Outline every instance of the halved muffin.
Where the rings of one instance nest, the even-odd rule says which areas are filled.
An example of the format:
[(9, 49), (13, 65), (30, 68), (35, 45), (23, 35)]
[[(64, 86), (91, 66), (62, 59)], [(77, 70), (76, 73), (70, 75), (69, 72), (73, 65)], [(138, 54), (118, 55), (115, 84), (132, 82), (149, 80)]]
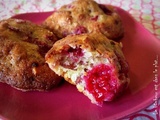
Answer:
[(123, 93), (123, 92), (127, 87), (129, 82), (128, 69), (128, 65), (123, 54), (120, 44), (111, 40), (107, 39), (103, 34), (97, 33), (90, 33), (92, 34), (70, 35), (56, 42), (53, 46), (47, 53), (45, 57), (47, 62), (49, 66), (54, 72), (63, 77), (64, 77), (64, 79), (72, 84), (76, 85), (76, 86), (79, 91), (84, 93), (92, 102), (93, 103), (98, 105), (102, 105), (103, 101), (111, 101)]

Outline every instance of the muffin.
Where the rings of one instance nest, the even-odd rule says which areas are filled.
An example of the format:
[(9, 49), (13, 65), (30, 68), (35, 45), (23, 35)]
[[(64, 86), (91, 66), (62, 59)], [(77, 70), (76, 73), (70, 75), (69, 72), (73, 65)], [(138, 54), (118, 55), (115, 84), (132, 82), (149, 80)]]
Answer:
[(85, 95), (90, 99), (92, 103), (102, 106), (104, 100), (105, 101), (112, 101), (121, 95), (127, 87), (129, 83), (129, 78), (128, 71), (129, 73), (128, 65), (124, 56), (122, 50), (121, 44), (108, 39), (108, 38), (100, 33), (89, 33), (91, 34), (71, 35), (70, 35), (56, 42), (53, 46), (47, 53), (45, 57), (48, 64), (51, 69), (57, 74), (63, 77), (64, 77), (65, 80), (74, 85), (76, 85), (77, 89)]
[(48, 66), (45, 62), (45, 57), (44, 59), (45, 54), (52, 46), (57, 40), (57, 39), (54, 34), (46, 29), (42, 28), (42, 27), (28, 21), (17, 19), (8, 19), (0, 21), (0, 82), (2, 82), (8, 84), (13, 87), (19, 90), (25, 91), (36, 90), (41, 91), (48, 90), (59, 84), (62, 78), (54, 73)]
[(81, 34), (86, 33), (90, 33), (94, 31), (99, 32), (105, 35), (107, 38), (115, 40), (118, 40), (123, 37), (124, 31), (123, 25), (120, 17), (113, 6), (109, 5), (103, 5), (99, 4), (92, 0), (77, 0), (67, 5), (62, 6), (61, 8), (56, 11), (54, 11), (52, 15), (51, 15), (44, 21), (43, 25), (47, 28), (54, 32), (58, 37), (58, 38), (62, 38), (72, 34), (73, 35)]

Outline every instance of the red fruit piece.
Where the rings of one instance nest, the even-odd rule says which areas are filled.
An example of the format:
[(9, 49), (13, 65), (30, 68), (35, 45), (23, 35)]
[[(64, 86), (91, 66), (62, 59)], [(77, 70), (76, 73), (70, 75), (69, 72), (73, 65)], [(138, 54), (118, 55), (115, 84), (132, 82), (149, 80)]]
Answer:
[(66, 51), (63, 51), (63, 54), (62, 52), (63, 56), (60, 61), (62, 62), (60, 63), (61, 65), (62, 66), (66, 68), (73, 69), (76, 67), (78, 61), (79, 63), (80, 61), (80, 57), (84, 56), (83, 55), (82, 49), (80, 48), (74, 48), (76, 49), (72, 48), (70, 48)]
[(68, 7), (66, 8), (70, 9), (74, 8), (74, 6), (70, 4), (66, 6)]
[(87, 33), (87, 29), (83, 26), (78, 26), (74, 29), (73, 34), (78, 35), (83, 33)]
[(104, 102), (102, 101), (111, 101), (115, 96), (115, 92), (117, 89), (117, 78), (114, 74), (114, 70), (111, 66), (103, 64), (98, 64), (100, 65), (95, 66), (93, 69), (88, 71), (86, 76), (84, 76), (84, 79), (86, 83), (86, 90), (93, 95), (97, 103), (100, 105)]
[(97, 15), (93, 17), (92, 16), (91, 20), (97, 21), (98, 17), (98, 15)]

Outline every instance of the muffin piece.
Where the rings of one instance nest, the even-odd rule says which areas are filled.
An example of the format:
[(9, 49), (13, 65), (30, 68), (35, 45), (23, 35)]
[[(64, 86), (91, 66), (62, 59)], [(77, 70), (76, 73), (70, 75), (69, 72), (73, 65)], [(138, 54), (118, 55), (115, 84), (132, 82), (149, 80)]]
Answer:
[(91, 101), (93, 103), (101, 106), (104, 100), (105, 101), (111, 101), (123, 93), (123, 92), (127, 87), (129, 82), (128, 71), (128, 65), (122, 52), (120, 44), (111, 40), (107, 39), (104, 35), (96, 33), (92, 33), (90, 34), (74, 35), (70, 35), (56, 42), (53, 46), (47, 53), (45, 57), (47, 62), (52, 70), (59, 75), (64, 77), (66, 81), (67, 81), (76, 86), (79, 91), (84, 93)]
[(23, 91), (36, 90), (37, 90), (41, 91), (50, 89), (55, 86), (60, 82), (62, 78), (54, 73), (48, 66), (45, 62), (45, 53), (51, 48), (53, 44), (57, 39), (52, 32), (28, 21), (21, 20), (17, 19), (6, 19), (8, 20), (4, 20), (0, 21), (0, 82), (2, 82), (6, 83), (15, 88)]
[(77, 0), (67, 5), (62, 6), (61, 8), (56, 11), (43, 22), (45, 23), (43, 23), (45, 27), (53, 31), (58, 37), (58, 38), (62, 38), (68, 35), (72, 34), (76, 34), (89, 33), (93, 31), (100, 32), (110, 39), (116, 39), (114, 40), (120, 39), (123, 35), (124, 31), (121, 19), (114, 9), (114, 7), (109, 5), (100, 5), (95, 2), (96, 1), (90, 0)]

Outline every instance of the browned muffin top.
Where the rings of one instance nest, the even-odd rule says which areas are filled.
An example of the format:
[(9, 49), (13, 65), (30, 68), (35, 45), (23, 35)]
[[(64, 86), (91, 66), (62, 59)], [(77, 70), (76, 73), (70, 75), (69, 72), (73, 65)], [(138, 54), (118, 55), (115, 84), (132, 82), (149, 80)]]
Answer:
[(51, 88), (57, 84), (58, 84), (61, 78), (54, 73), (54, 72), (50, 70), (48, 66), (45, 62), (44, 56), (47, 51), (51, 48), (53, 44), (57, 39), (53, 33), (39, 26), (28, 21), (16, 19), (6, 19), (8, 20), (4, 20), (0, 21), (0, 81), (8, 84), (18, 89), (25, 90), (23, 91), (32, 90), (46, 90)]
[(106, 36), (110, 39), (118, 39), (122, 37), (124, 32), (122, 22), (120, 17), (116, 11), (115, 11), (113, 6), (107, 5), (106, 6), (97, 4), (95, 1), (91, 0), (77, 0), (67, 5), (62, 6), (61, 8), (56, 11), (44, 21), (44, 26), (51, 30), (60, 38), (62, 38), (70, 34), (77, 34), (90, 33), (94, 31), (99, 32), (100, 32)]

